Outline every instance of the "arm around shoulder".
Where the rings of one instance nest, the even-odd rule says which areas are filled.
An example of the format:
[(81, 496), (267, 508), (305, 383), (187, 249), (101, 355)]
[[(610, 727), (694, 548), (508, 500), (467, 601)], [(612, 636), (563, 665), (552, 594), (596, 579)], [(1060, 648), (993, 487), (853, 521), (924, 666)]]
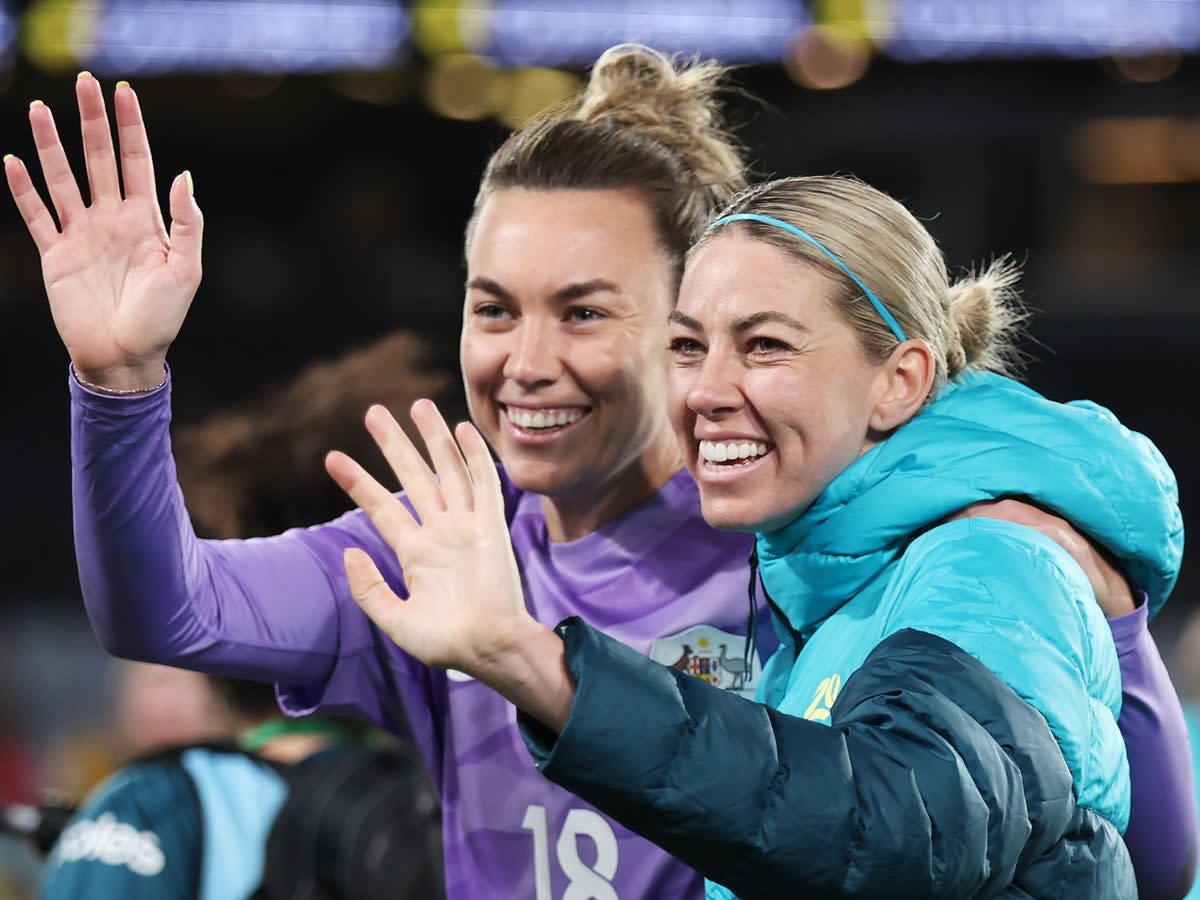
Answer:
[(1186, 895), (1196, 873), (1198, 845), (1194, 768), (1182, 706), (1148, 626), (1148, 607), (1144, 601), (1132, 612), (1108, 619), (1120, 663), (1123, 701), (1118, 722), (1127, 748), (1131, 782), (1131, 812), (1125, 840), (1134, 863), (1140, 896), (1152, 900), (1178, 900)]

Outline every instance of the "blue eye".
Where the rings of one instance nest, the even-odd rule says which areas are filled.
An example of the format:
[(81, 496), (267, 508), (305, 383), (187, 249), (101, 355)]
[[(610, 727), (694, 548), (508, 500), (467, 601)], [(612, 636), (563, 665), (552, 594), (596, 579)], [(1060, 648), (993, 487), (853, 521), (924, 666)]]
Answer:
[(483, 304), (475, 308), (475, 315), (481, 318), (496, 320), (502, 318), (508, 314), (505, 308), (497, 304)]
[(703, 348), (699, 341), (692, 338), (682, 337), (678, 337), (670, 340), (668, 350), (672, 353), (678, 355), (690, 355), (702, 352)]
[(767, 337), (758, 336), (750, 339), (748, 342), (749, 349), (753, 352), (776, 352), (791, 349), (789, 345), (781, 341)]
[(603, 315), (600, 311), (590, 307), (573, 307), (567, 311), (566, 316), (567, 319), (574, 322), (585, 322), (594, 321), (603, 317)]

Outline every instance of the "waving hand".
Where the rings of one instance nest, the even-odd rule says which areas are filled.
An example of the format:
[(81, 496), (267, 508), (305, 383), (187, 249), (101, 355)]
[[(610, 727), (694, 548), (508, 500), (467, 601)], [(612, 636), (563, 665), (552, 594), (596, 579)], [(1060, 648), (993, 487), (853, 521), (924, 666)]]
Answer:
[(325, 460), (328, 472), (369, 517), (394, 551), (403, 570), (410, 597), (402, 601), (387, 585), (374, 562), (361, 549), (346, 550), (345, 565), (351, 591), (362, 609), (401, 648), (430, 666), (457, 668), (490, 686), (552, 728), (564, 723), (574, 690), (565, 669), (561, 640), (527, 611), (505, 516), (498, 474), (485, 442), (473, 426), (461, 423), (453, 435), (431, 401), (422, 400), (413, 405), (412, 416), (435, 467), (432, 471), (399, 425), (382, 406), (368, 411), (366, 425), (404, 487), (415, 514), (345, 454), (333, 452)]
[(87, 381), (114, 389), (152, 387), (161, 381), (166, 352), (179, 330), (201, 278), (202, 216), (191, 194), (191, 178), (186, 172), (175, 178), (170, 191), (171, 227), (168, 232), (158, 204), (151, 153), (137, 98), (127, 83), (119, 84), (113, 96), (119, 135), (119, 166), (100, 83), (85, 72), (76, 82), (90, 203), (85, 203), (48, 106), (36, 102), (30, 107), (29, 119), (37, 153), (57, 222), (34, 186), (25, 164), (13, 155), (4, 160), (5, 175), (14, 200), (41, 255), (43, 274), (53, 319), (78, 373)]

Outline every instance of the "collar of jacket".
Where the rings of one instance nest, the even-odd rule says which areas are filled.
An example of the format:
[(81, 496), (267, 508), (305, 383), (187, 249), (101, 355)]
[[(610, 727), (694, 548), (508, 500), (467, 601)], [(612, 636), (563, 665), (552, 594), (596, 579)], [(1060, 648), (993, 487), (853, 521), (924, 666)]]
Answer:
[(1147, 592), (1152, 615), (1165, 601), (1177, 577), (1182, 555), (1183, 533), (1175, 477), (1150, 440), (1123, 427), (1110, 412), (1090, 402), (1057, 403), (1006, 377), (973, 371), (953, 381), (911, 421), (853, 463), (797, 519), (775, 531), (756, 536), (762, 582), (793, 631), (805, 637), (893, 563), (917, 536), (973, 502), (1016, 496), (1058, 513), (1114, 554), (1135, 586)]

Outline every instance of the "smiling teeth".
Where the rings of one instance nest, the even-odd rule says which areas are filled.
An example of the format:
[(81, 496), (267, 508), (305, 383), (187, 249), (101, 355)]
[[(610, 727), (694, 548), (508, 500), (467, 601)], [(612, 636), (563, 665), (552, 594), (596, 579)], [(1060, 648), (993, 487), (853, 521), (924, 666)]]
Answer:
[(533, 411), (510, 408), (505, 407), (505, 412), (509, 421), (520, 428), (529, 429), (545, 429), (565, 426), (575, 422), (582, 418), (583, 412), (577, 409), (553, 409)]
[(767, 454), (767, 447), (764, 443), (752, 442), (724, 442), (702, 441), (699, 444), (699, 454), (702, 459), (712, 462), (724, 462), (761, 456)]

